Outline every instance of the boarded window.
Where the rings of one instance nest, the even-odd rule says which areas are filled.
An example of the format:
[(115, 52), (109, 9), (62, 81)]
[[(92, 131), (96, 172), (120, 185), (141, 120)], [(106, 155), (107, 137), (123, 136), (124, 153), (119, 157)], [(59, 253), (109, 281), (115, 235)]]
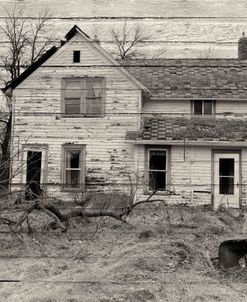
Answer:
[(104, 100), (104, 78), (95, 77), (93, 78), (69, 78), (63, 79), (62, 92), (64, 104), (64, 111), (65, 115), (69, 115), (98, 116), (103, 116)]
[(148, 169), (149, 187), (154, 191), (165, 191), (167, 188), (167, 150), (161, 150), (149, 149), (148, 152), (148, 159), (149, 157), (148, 165)]
[(69, 146), (65, 146), (64, 149), (64, 189), (80, 189), (83, 187), (84, 177), (83, 165), (84, 147), (76, 148), (71, 147)]
[(212, 115), (213, 113), (213, 102), (210, 100), (194, 100), (193, 103), (193, 113), (196, 115)]

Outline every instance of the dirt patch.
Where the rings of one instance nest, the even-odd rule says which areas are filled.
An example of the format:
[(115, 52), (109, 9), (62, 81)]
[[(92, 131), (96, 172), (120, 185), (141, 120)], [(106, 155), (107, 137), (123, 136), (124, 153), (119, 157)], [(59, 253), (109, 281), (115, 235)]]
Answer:
[(247, 293), (245, 289), (246, 279), (239, 273), (235, 279), (225, 275), (221, 275), (210, 266), (210, 256), (217, 257), (217, 249), (220, 242), (233, 237), (246, 235), (239, 233), (241, 222), (238, 218), (228, 217), (226, 213), (215, 214), (203, 208), (193, 208), (177, 206), (172, 206), (168, 209), (159, 204), (149, 208), (144, 206), (140, 211), (136, 209), (127, 221), (134, 227), (130, 229), (123, 224), (111, 218), (104, 218), (90, 219), (90, 222), (79, 219), (73, 220), (67, 233), (63, 233), (59, 230), (53, 230), (46, 227), (50, 220), (35, 212), (31, 218), (32, 232), (28, 234), (26, 225), (19, 239), (7, 228), (0, 233), (1, 247), (0, 261), (2, 269), (0, 273), (0, 280), (16, 280), (21, 282), (15, 283), (1, 283), (0, 290), (0, 296), (7, 302), (24, 302), (91, 301), (111, 302), (128, 301), (153, 301), (157, 302), (174, 301), (246, 301)]

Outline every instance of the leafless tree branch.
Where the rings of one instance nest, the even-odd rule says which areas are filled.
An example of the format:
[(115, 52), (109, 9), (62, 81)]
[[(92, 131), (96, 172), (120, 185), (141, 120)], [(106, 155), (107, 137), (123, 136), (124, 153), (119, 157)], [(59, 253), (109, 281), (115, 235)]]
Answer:
[(137, 45), (142, 43), (149, 38), (149, 35), (145, 34), (142, 29), (140, 25), (130, 26), (129, 27), (127, 23), (125, 20), (123, 27), (120, 29), (112, 29), (111, 32), (112, 37), (118, 48), (118, 57), (122, 59), (126, 59), (135, 58), (140, 55), (140, 54), (136, 48)]

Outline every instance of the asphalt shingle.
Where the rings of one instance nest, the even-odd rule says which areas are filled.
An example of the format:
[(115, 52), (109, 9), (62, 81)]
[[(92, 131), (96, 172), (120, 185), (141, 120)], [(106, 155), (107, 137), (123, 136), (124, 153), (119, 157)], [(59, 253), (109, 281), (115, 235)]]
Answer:
[(211, 118), (192, 117), (192, 118), (179, 117), (173, 118), (159, 118), (156, 117), (152, 118), (145, 118), (143, 128), (140, 132), (127, 132), (126, 137), (127, 140), (159, 140), (170, 141), (174, 140), (179, 141), (189, 140), (194, 141), (242, 141), (242, 142), (247, 141), (247, 122), (241, 119)]
[(247, 99), (247, 62), (236, 59), (157, 59), (155, 60), (141, 59), (139, 60), (132, 60), (120, 61), (123, 66), (151, 91), (151, 97), (168, 99), (171, 98), (199, 98), (222, 99), (226, 98), (235, 99)]

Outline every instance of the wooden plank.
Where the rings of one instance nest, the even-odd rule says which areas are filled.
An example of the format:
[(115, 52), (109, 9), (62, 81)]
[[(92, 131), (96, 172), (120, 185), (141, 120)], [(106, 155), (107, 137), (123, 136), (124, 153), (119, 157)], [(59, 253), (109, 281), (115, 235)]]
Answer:
[[(75, 24), (82, 28), (85, 32), (91, 36), (97, 35), (102, 42), (102, 46), (114, 53), (116, 49), (110, 33), (112, 28), (119, 28), (123, 25), (124, 21), (123, 17), (127, 17), (129, 26), (138, 23), (149, 36), (147, 40), (141, 47), (143, 54), (148, 57), (151, 57), (160, 50), (165, 50), (162, 56), (169, 58), (199, 57), (208, 56), (209, 48), (211, 57), (237, 57), (237, 42), (243, 31), (247, 31), (247, 2), (243, 0), (238, 1), (228, 0), (206, 0), (202, 1), (198, 0), (155, 0), (151, 1), (147, 0), (133, 0), (129, 1), (121, 0), (87, 0), (81, 1), (75, 0), (59, 1), (43, 0), (39, 1), (29, 0), (12, 1), (6, 0), (2, 0), (0, 6), (3, 8), (11, 9), (16, 3), (18, 7), (24, 8), (25, 16), (32, 18), (38, 15), (36, 13), (46, 6), (51, 12), (51, 19), (48, 25), (49, 31), (54, 30), (57, 40), (63, 39), (68, 30)], [(6, 46), (6, 40), (1, 30), (0, 32), (0, 38), (1, 54)], [(0, 9), (0, 25), (4, 25), (5, 9)]]
[[(53, 10), (54, 16), (67, 18), (80, 16), (89, 17), (95, 16), (100, 17), (104, 16), (113, 17), (120, 17), (124, 16), (133, 17), (207, 17), (213, 18), (238, 17), (246, 18), (247, 12), (247, 4), (245, 0), (202, 0), (151, 0), (128, 0), (85, 0), (81, 1), (75, 0), (64, 0), (66, 1), (50, 0), (21, 0), (17, 1), (11, 0), (1, 0), (1, 6), (4, 7), (9, 8), (18, 3), (18, 6), (22, 7), (28, 11), (28, 15), (35, 14), (41, 7), (48, 7)], [(0, 14), (4, 15), (3, 9)]]

